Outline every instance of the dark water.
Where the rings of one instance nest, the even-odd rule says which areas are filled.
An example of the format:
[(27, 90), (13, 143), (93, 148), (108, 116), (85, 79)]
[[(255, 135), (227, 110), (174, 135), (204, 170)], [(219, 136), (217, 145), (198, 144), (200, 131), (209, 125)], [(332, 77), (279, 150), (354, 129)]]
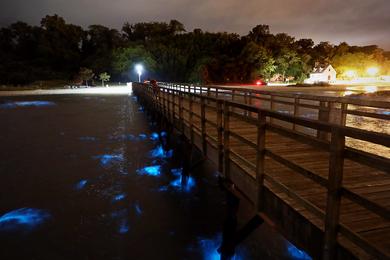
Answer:
[[(161, 148), (160, 137), (166, 134), (152, 124), (133, 96), (41, 96), (33, 97), (1, 98), (0, 104), (0, 259), (220, 259), (217, 250), (221, 240), (221, 230), (225, 212), (225, 195), (218, 187), (214, 167), (207, 162), (194, 169), (192, 176), (185, 185), (181, 184), (178, 150), (165, 151)], [(286, 241), (264, 224), (254, 232), (238, 249), (234, 259), (308, 259), (307, 255)], [(240, 212), (242, 222), (249, 217), (243, 208)]]

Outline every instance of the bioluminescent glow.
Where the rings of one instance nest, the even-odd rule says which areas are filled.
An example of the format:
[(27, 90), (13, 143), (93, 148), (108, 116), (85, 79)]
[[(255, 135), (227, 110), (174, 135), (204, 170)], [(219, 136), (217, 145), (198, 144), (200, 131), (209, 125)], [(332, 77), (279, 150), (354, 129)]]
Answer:
[(160, 133), (161, 137), (166, 137), (167, 136), (167, 132), (163, 131)]
[(142, 106), (138, 108), (138, 111), (143, 112), (144, 110), (144, 106), (143, 108)]
[(8, 231), (27, 230), (31, 230), (36, 228), (41, 225), (48, 220), (51, 216), (47, 211), (39, 209), (31, 208), (21, 208), (16, 210), (9, 212), (5, 214), (0, 217), (0, 231)]
[(128, 222), (127, 220), (121, 220), (120, 223), (118, 230), (118, 231), (120, 234), (124, 234), (128, 232), (129, 231), (129, 227)]
[(304, 251), (297, 248), (293, 245), (292, 244), (287, 242), (288, 243), (287, 246), (289, 256), (296, 260), (311, 260), (312, 258)]
[(159, 165), (156, 165), (152, 166), (148, 166), (141, 169), (138, 169), (137, 172), (140, 175), (158, 176), (161, 174), (161, 166)]
[(186, 177), (181, 176), (179, 177), (171, 182), (170, 181), (170, 186), (178, 190), (186, 192), (191, 192), (196, 185), (194, 178), (190, 176)]
[(87, 182), (87, 180), (83, 179), (84, 180), (80, 180), (75, 186), (76, 191), (77, 190), (81, 190), (82, 189), (86, 186)]
[(122, 209), (111, 213), (111, 217), (115, 219), (118, 219), (119, 223), (118, 230), (117, 228), (118, 233), (123, 234), (127, 233), (129, 231), (129, 227), (128, 218), (127, 220), (128, 213), (127, 209)]
[[(213, 239), (198, 238), (198, 246), (200, 247), (203, 257), (204, 260), (220, 260), (221, 256), (219, 252), (218, 253), (218, 248), (220, 247), (222, 240), (222, 236), (223, 235), (219, 234)], [(236, 254), (229, 259), (233, 260), (241, 260), (245, 258), (238, 253), (237, 252)]]
[(181, 168), (173, 168), (175, 169), (171, 169), (172, 176), (173, 175), (176, 177), (180, 177), (183, 171), (183, 169)]
[(190, 176), (184, 177), (182, 173), (184, 169), (180, 168), (176, 168), (178, 169), (171, 169), (171, 173), (177, 178), (171, 182), (170, 181), (170, 186), (174, 188), (178, 189), (185, 192), (191, 192), (196, 185), (195, 179), (194, 178)]
[(145, 134), (139, 134), (138, 137), (138, 139), (142, 141), (142, 140), (146, 140), (147, 139), (147, 135)]
[(105, 155), (94, 156), (94, 159), (99, 159), (100, 161), (101, 166), (106, 167), (112, 166), (112, 164), (123, 161), (124, 159), (123, 154), (103, 154)]
[(137, 216), (141, 216), (143, 211), (142, 210), (142, 209), (139, 204), (138, 202), (134, 204), (134, 209)]
[(0, 108), (7, 109), (11, 109), (19, 107), (42, 107), (49, 106), (53, 106), (57, 105), (53, 102), (47, 101), (17, 101), (13, 102), (8, 102), (1, 104), (0, 103)]
[(159, 134), (155, 132), (154, 132), (150, 135), (150, 139), (154, 141), (160, 140), (159, 139)]
[(96, 137), (84, 136), (82, 137), (80, 137), (79, 140), (84, 141), (96, 141), (97, 140)]
[(118, 201), (122, 200), (127, 196), (124, 194), (120, 194), (116, 195), (113, 199), (114, 201)]
[(153, 158), (158, 158), (162, 159), (171, 158), (173, 154), (173, 150), (170, 150), (166, 152), (163, 148), (162, 145), (158, 145), (156, 148), (150, 151), (150, 157)]

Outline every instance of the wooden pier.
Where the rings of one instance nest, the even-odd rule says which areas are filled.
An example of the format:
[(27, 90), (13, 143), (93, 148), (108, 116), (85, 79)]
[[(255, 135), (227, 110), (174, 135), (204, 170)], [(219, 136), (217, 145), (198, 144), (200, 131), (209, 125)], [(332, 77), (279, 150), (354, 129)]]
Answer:
[[(133, 83), (133, 92), (153, 109), (158, 112), (180, 131), (212, 161), (218, 166), (218, 170), (230, 184), (230, 189), (253, 204), (253, 211), (280, 232), (289, 240), (305, 250), (315, 259), (390, 259), (390, 131), (390, 102), (338, 97), (322, 97), (309, 95), (230, 88), (161, 83), (157, 97), (149, 85)], [(380, 122), (382, 127), (375, 132), (359, 119), (360, 127), (352, 124), (357, 117), (371, 122)]]

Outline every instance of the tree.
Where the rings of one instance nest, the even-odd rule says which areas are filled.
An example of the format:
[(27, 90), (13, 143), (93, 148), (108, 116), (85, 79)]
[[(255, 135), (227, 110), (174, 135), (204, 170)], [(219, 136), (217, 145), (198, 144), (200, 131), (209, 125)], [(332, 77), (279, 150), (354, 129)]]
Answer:
[(94, 74), (92, 70), (84, 67), (83, 67), (81, 68), (80, 69), (80, 70), (78, 74), (78, 79), (82, 81), (80, 82), (84, 82), (85, 80), (85, 82), (88, 87), (88, 81), (92, 79), (94, 76)]
[(120, 48), (114, 51), (113, 56), (113, 67), (114, 71), (123, 77), (128, 79), (131, 74), (130, 71), (137, 63), (141, 63), (147, 68), (149, 72), (154, 72), (156, 65), (156, 61), (152, 57), (150, 53), (146, 50), (144, 46), (140, 45), (132, 46), (124, 48)]
[(102, 83), (102, 87), (104, 87), (104, 82), (108, 82), (110, 79), (110, 75), (106, 72), (102, 72), (104, 73), (99, 74), (99, 79), (100, 79)]

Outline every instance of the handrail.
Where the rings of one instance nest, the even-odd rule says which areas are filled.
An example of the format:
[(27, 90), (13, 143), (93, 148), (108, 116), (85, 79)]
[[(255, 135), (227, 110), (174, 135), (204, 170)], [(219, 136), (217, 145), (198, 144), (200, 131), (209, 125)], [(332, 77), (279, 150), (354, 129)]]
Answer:
[[(189, 125), (191, 142), (194, 143), (194, 132), (195, 128), (201, 141), (201, 150), (207, 156), (207, 148), (210, 138), (217, 143), (218, 157), (218, 168), (227, 179), (231, 178), (230, 165), (232, 155), (257, 172), (254, 180), (256, 184), (256, 199), (255, 204), (258, 211), (262, 211), (263, 203), (264, 179), (303, 205), (312, 214), (322, 217), (325, 229), (324, 259), (331, 259), (335, 254), (338, 234), (342, 234), (368, 252), (378, 256), (386, 257), (386, 255), (352, 230), (347, 229), (339, 220), (342, 196), (347, 198), (371, 212), (386, 219), (390, 218), (388, 210), (380, 205), (365, 198), (344, 186), (342, 181), (344, 158), (354, 157), (353, 160), (385, 171), (390, 163), (389, 159), (350, 148), (345, 146), (345, 138), (349, 137), (390, 147), (390, 135), (346, 126), (330, 122), (299, 117), (292, 115), (235, 101), (233, 93), (231, 100), (222, 99), (217, 94), (222, 94), (224, 90), (233, 92), (232, 88), (224, 88), (216, 89), (214, 97), (210, 95), (211, 91), (209, 86), (192, 87), (188, 85), (173, 86), (165, 83), (159, 87), (161, 91), (158, 95), (158, 104), (165, 115), (173, 122), (178, 119), (183, 120), (182, 125)], [(278, 132), (298, 142), (317, 147), (322, 150), (329, 152), (329, 177), (325, 178), (279, 155), (265, 146), (266, 131)], [(318, 184), (327, 190), (327, 206), (324, 212), (267, 173), (264, 167), (265, 157), (269, 157), (305, 178)], [(266, 121), (267, 118), (274, 119), (322, 131), (331, 135), (330, 141), (318, 139), (278, 126)], [(246, 122), (257, 127), (257, 143), (233, 131), (230, 125), (233, 117)], [(257, 155), (255, 164), (239, 154), (231, 146), (231, 137), (245, 145), (255, 149)], [(151, 101), (155, 99), (150, 87), (146, 85), (140, 88), (136, 90), (147, 89), (143, 94)], [(212, 127), (217, 130), (217, 137), (211, 136), (207, 131), (206, 127)], [(217, 122), (215, 123), (206, 118), (208, 113), (214, 113), (217, 117)], [(195, 124), (193, 120), (194, 116), (200, 119), (199, 124)], [(188, 101), (188, 106), (184, 107), (182, 98)], [(305, 99), (305, 96), (298, 96), (294, 94), (294, 98)], [(188, 120), (183, 115), (183, 110), (188, 114)], [(316, 101), (332, 100), (327, 97)], [(179, 95), (179, 102), (175, 101), (175, 95)], [(197, 113), (194, 109), (194, 103), (199, 109)], [(325, 106), (324, 111), (331, 109)], [(242, 91), (242, 89), (237, 89), (233, 91)], [(343, 99), (337, 99), (338, 103)], [(380, 118), (386, 119), (386, 115)], [(196, 93), (198, 88), (200, 93)], [(258, 116), (253, 118), (253, 114)]]

